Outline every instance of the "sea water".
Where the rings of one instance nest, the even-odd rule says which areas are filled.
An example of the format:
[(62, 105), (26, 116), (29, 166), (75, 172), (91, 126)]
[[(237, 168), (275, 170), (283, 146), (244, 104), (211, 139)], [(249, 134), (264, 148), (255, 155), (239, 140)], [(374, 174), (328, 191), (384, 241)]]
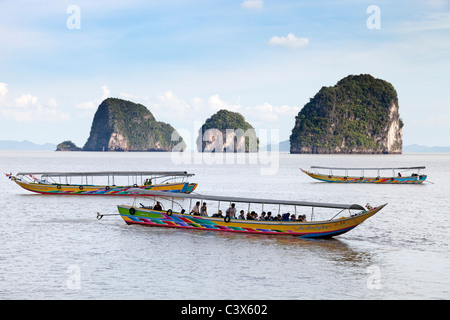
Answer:
[[(158, 228), (148, 228), (136, 225), (128, 225), (117, 215), (96, 219), (97, 212), (116, 215), (118, 203), (130, 205), (136, 200), (126, 197), (38, 195), (24, 190), (4, 176), (0, 177), (0, 199), (2, 204), (0, 230), (0, 299), (291, 299), (450, 299), (449, 201), (450, 187), (450, 154), (363, 155), (293, 155), (286, 153), (216, 155), (159, 153), (0, 151), (0, 170), (4, 173), (47, 171), (70, 171), (185, 170), (196, 175), (191, 180), (199, 183), (196, 193), (229, 196), (307, 201), (380, 205), (387, 203), (385, 208), (350, 232), (330, 240), (305, 240), (294, 238)], [(300, 168), (308, 169), (311, 165), (355, 167), (427, 166), (428, 180), (422, 185), (336, 184), (316, 181), (301, 172)], [(137, 202), (147, 201), (141, 198)]]

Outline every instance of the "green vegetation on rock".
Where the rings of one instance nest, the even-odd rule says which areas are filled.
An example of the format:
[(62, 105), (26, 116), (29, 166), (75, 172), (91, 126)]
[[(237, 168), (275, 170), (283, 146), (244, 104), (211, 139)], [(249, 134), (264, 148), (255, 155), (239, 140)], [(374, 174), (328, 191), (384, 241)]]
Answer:
[(401, 153), (402, 147), (402, 130), (403, 124), (399, 116), (397, 94), (392, 84), (380, 79), (376, 79), (370, 75), (363, 75), (355, 76), (351, 75), (339, 81), (334, 87), (322, 87), (318, 93), (303, 107), (297, 116), (295, 126), (290, 137), (291, 153)]
[(81, 148), (77, 147), (72, 141), (68, 140), (67, 140), (60, 143), (56, 146), (56, 151), (81, 151)]
[[(108, 98), (101, 103), (94, 117), (89, 138), (83, 148), (86, 151), (172, 151), (176, 145), (181, 151), (186, 147), (181, 137), (179, 141), (172, 141), (172, 134), (176, 131), (171, 125), (163, 122), (158, 122), (151, 113), (145, 106), (121, 99), (113, 98)], [(180, 149), (179, 144), (184, 144)]]
[[(197, 146), (199, 151), (229, 152), (239, 152), (243, 151), (248, 152), (253, 152), (258, 151), (259, 145), (259, 140), (254, 129), (245, 119), (240, 113), (230, 111), (222, 109), (207, 119), (200, 129), (197, 141)], [(218, 138), (214, 136), (218, 133), (212, 130), (219, 130), (222, 136), (222, 146), (217, 145), (212, 141)], [(245, 140), (245, 151), (242, 144)], [(210, 149), (214, 145), (213, 150)]]

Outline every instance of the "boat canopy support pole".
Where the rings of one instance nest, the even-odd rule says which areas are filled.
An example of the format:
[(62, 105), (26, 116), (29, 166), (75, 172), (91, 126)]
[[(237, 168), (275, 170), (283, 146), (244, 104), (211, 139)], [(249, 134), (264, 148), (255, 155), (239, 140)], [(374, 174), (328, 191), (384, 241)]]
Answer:
[(330, 222), (332, 220), (342, 212), (346, 209), (343, 209), (341, 210), (335, 215), (330, 219), (329, 218)]

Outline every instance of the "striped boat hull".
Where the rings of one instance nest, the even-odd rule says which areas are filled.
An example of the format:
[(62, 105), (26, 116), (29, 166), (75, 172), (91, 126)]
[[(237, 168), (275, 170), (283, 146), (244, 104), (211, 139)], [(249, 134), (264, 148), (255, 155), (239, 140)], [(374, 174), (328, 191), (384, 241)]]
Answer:
[(306, 170), (302, 170), (304, 173), (313, 178), (321, 181), (337, 183), (364, 183), (387, 184), (421, 184), (425, 181), (427, 177), (426, 175), (410, 177), (350, 177), (319, 174), (312, 173)]
[(134, 224), (151, 227), (158, 227), (225, 232), (266, 235), (287, 236), (292, 236), (306, 238), (330, 238), (348, 232), (382, 209), (385, 205), (373, 209), (369, 211), (365, 211), (347, 218), (342, 218), (334, 220), (311, 222), (258, 221), (231, 219), (228, 223), (222, 218), (217, 218), (175, 213), (167, 214), (167, 211), (157, 211), (149, 209), (130, 207), (132, 206), (119, 205), (118, 210), (123, 220), (130, 225)]

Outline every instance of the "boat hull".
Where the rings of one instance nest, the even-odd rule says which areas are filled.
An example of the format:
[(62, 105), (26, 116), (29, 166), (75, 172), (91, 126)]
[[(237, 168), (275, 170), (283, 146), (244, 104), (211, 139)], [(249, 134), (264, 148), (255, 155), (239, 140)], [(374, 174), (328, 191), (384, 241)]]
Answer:
[(132, 206), (119, 205), (118, 210), (123, 220), (130, 225), (134, 224), (151, 227), (158, 227), (225, 232), (252, 234), (284, 236), (292, 236), (306, 238), (330, 238), (348, 232), (382, 209), (385, 205), (354, 215), (350, 217), (333, 220), (312, 222), (264, 221), (244, 220), (232, 219), (227, 223), (224, 218), (217, 218), (175, 213), (168, 214), (167, 211), (157, 211), (149, 209), (130, 207)]
[(302, 170), (304, 173), (313, 178), (321, 181), (337, 183), (364, 183), (387, 184), (422, 184), (426, 180), (427, 176), (425, 175), (421, 176), (407, 177), (350, 177), (319, 174), (312, 173), (306, 170)]
[(175, 183), (144, 186), (108, 186), (86, 185), (76, 185), (54, 184), (31, 183), (20, 181), (16, 179), (13, 181), (26, 190), (42, 194), (63, 195), (92, 195), (115, 196), (143, 196), (141, 195), (129, 192), (128, 190), (132, 188), (139, 188), (147, 190), (163, 191), (177, 193), (190, 193), (196, 189), (198, 183)]

